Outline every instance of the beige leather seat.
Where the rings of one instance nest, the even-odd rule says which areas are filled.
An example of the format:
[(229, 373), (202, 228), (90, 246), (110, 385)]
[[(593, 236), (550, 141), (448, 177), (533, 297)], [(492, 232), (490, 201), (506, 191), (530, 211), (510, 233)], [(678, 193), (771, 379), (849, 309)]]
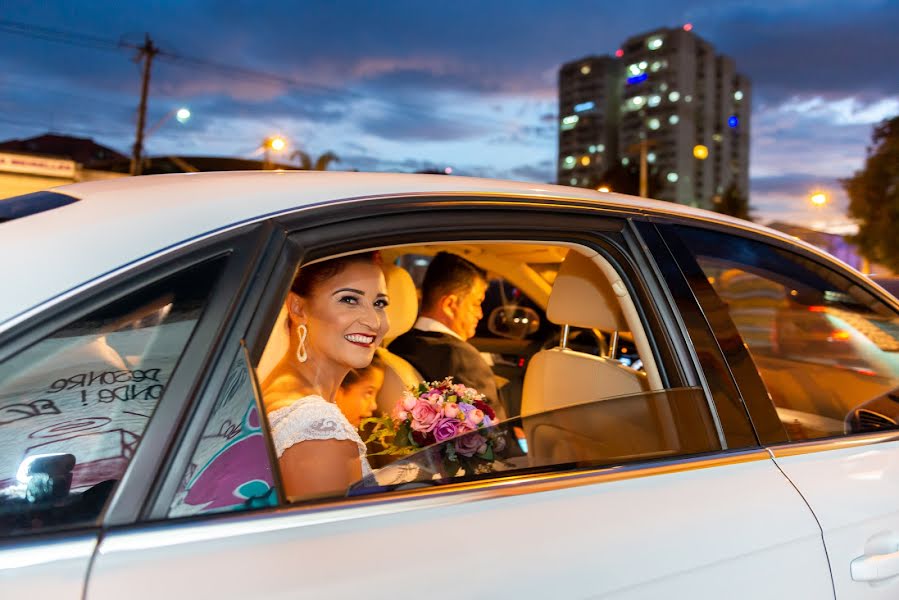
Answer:
[[(525, 375), (521, 411), (524, 416), (576, 404), (588, 403), (607, 398), (647, 391), (650, 387), (645, 374), (625, 366), (614, 359), (578, 352), (562, 346), (541, 351), (532, 357)], [(593, 261), (572, 249), (563, 261), (551, 292), (546, 312), (548, 320), (558, 325), (599, 329), (605, 331), (629, 331), (614, 287)]]
[(416, 321), (418, 313), (418, 301), (417, 292), (413, 281), (407, 270), (395, 265), (389, 265), (384, 267), (389, 303), (387, 310), (390, 327), (383, 341), (382, 347), (377, 349), (377, 356), (386, 364), (384, 383), (377, 399), (378, 409), (383, 414), (388, 414), (403, 391), (421, 382), (423, 378), (409, 362), (390, 351), (385, 347), (397, 337), (410, 330)]

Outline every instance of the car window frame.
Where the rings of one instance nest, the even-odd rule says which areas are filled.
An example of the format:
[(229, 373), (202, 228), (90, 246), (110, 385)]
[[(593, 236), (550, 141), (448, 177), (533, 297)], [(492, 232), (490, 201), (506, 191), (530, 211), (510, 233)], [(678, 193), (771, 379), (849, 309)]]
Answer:
[[(727, 328), (722, 333), (726, 336), (736, 336), (740, 341), (737, 360), (729, 360), (736, 384), (746, 399), (750, 417), (757, 429), (767, 424), (770, 431), (772, 418), (779, 422), (775, 406), (745, 344), (728, 312), (691, 252), (677, 234), (677, 225), (734, 235), (735, 229), (711, 223), (679, 221), (668, 221), (658, 227), (667, 243), (676, 249), (675, 254), (681, 268), (693, 274), (696, 286), (704, 290), (703, 296), (707, 301), (721, 305), (719, 323)], [(822, 251), (744, 227), (739, 233), (740, 237), (791, 253), (801, 259), (833, 272), (848, 280), (851, 284), (859, 286), (899, 315), (899, 300), (880, 290), (858, 272)], [(806, 440), (790, 440), (783, 425), (783, 436), (762, 436), (761, 442), (766, 447), (778, 447), (827, 443), (843, 440), (853, 440), (867, 436), (883, 437), (888, 434), (899, 435), (899, 430), (880, 432), (863, 432)]]
[[(57, 330), (146, 287), (208, 261), (220, 258), (224, 260), (217, 282), (206, 298), (203, 310), (173, 369), (171, 376), (132, 458), (95, 524), (58, 532), (66, 536), (135, 522), (155, 486), (159, 472), (169, 450), (177, 441), (179, 426), (192, 403), (198, 383), (218, 353), (217, 339), (228, 325), (238, 295), (231, 290), (243, 287), (260, 239), (270, 237), (263, 225), (253, 224), (212, 235), (148, 257), (86, 283), (63, 299), (47, 301), (46, 308), (38, 307), (30, 317), (0, 333), (0, 360), (5, 360), (51, 335)], [(23, 541), (39, 535), (55, 535), (37, 532), (19, 536)]]
[[(686, 377), (680, 358), (672, 352), (679, 345), (670, 341), (669, 318), (659, 314), (655, 295), (658, 285), (648, 286), (645, 280), (653, 276), (635, 261), (633, 254), (643, 252), (627, 222), (641, 213), (625, 207), (618, 208), (598, 207), (594, 204), (468, 194), (449, 197), (431, 194), (387, 196), (367, 201), (353, 210), (352, 217), (347, 218), (347, 202), (334, 203), (283, 215), (271, 220), (286, 236), (282, 251), (261, 269), (257, 279), (264, 288), (252, 304), (247, 304), (240, 319), (246, 326), (235, 327), (232, 338), (245, 340), (253, 366), (258, 363), (298, 263), (381, 247), (393, 247), (431, 242), (450, 242), (504, 239), (537, 243), (572, 243), (602, 252), (623, 274), (654, 352), (666, 389), (696, 385), (696, 377)], [(401, 500), (407, 492), (394, 492), (365, 499), (336, 498), (308, 503), (288, 504), (283, 501), (283, 490), (278, 489), (280, 505), (238, 512), (178, 517), (182, 520), (239, 518), (243, 516), (254, 518), (286, 511), (319, 510)], [(148, 520), (172, 520), (167, 513), (184, 471), (169, 469), (165, 482), (144, 516)], [(188, 428), (196, 436), (202, 431), (215, 394), (208, 394), (203, 400), (209, 407), (197, 409)], [(582, 481), (586, 473), (579, 471), (548, 473), (548, 477), (570, 477), (572, 481)], [(179, 467), (185, 468), (191, 453), (182, 446)], [(232, 357), (230, 352), (218, 365), (226, 370)], [(454, 488), (449, 486), (439, 493), (453, 494)], [(705, 394), (713, 413), (712, 398)], [(608, 469), (603, 467), (591, 470), (598, 473)], [(413, 232), (404, 237), (397, 232)], [(491, 486), (492, 480), (481, 484)]]

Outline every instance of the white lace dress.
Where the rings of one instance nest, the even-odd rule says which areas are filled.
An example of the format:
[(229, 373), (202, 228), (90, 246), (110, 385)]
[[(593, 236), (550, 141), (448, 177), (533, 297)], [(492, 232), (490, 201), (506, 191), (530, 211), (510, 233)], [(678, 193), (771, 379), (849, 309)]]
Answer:
[(268, 414), (274, 446), (279, 459), (286, 449), (302, 441), (335, 439), (352, 441), (357, 445), (361, 464), (363, 479), (373, 474), (366, 457), (366, 448), (357, 431), (349, 422), (336, 404), (329, 402), (317, 394), (303, 397), (287, 406), (274, 410)]

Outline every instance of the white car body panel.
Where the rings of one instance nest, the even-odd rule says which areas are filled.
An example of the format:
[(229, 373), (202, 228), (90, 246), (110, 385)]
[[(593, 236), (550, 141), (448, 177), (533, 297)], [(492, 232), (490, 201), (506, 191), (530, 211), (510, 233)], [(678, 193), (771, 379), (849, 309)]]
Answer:
[(25, 542), (18, 546), (0, 549), (0, 598), (8, 599), (29, 598), (52, 598), (56, 600), (82, 600), (91, 558), (96, 546), (96, 536), (79, 536), (63, 541), (45, 541)]
[(82, 183), (59, 187), (52, 190), (81, 200), (68, 205), (0, 224), (0, 281), (12, 282), (0, 296), (0, 332), (14, 324), (17, 316), (32, 312), (52, 299), (118, 269), (200, 237), (238, 225), (315, 205), (349, 199), (408, 194), (480, 194), (589, 201), (607, 207), (686, 215), (760, 231), (796, 243), (782, 233), (719, 214), (669, 203), (569, 187), (449, 176), (321, 172), (266, 171), (262, 172), (200, 173), (149, 176)]
[[(893, 567), (894, 577), (871, 583), (854, 581), (851, 574), (851, 562), (866, 555), (883, 555), (899, 552), (899, 441), (894, 441), (776, 458), (778, 465), (802, 493), (817, 517), (823, 531), (825, 544), (832, 569), (835, 588), (838, 600), (893, 600), (899, 597), (899, 567)], [(888, 548), (880, 548), (875, 553), (865, 547), (881, 534), (886, 534)]]
[(393, 598), (411, 596), (434, 598), (556, 598), (562, 585), (567, 597), (751, 599), (782, 598), (817, 600), (833, 597), (832, 585), (818, 527), (806, 504), (770, 459), (753, 461), (500, 498), (487, 499), (459, 494), (327, 511), (283, 513), (272, 517), (244, 517), (130, 533), (113, 532), (104, 538), (91, 572), (86, 600), (117, 600), (125, 589), (134, 600), (162, 598)]

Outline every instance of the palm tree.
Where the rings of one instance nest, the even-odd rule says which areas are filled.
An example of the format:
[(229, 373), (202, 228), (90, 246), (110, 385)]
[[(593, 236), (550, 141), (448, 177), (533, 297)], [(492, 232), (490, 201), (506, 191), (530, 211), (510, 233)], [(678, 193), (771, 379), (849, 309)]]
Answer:
[(301, 150), (295, 150), (290, 156), (290, 160), (298, 159), (300, 164), (300, 169), (305, 170), (314, 170), (323, 171), (327, 169), (328, 165), (332, 162), (338, 162), (340, 160), (336, 154), (330, 151), (326, 152), (318, 157), (313, 168), (313, 164), (309, 154)]

